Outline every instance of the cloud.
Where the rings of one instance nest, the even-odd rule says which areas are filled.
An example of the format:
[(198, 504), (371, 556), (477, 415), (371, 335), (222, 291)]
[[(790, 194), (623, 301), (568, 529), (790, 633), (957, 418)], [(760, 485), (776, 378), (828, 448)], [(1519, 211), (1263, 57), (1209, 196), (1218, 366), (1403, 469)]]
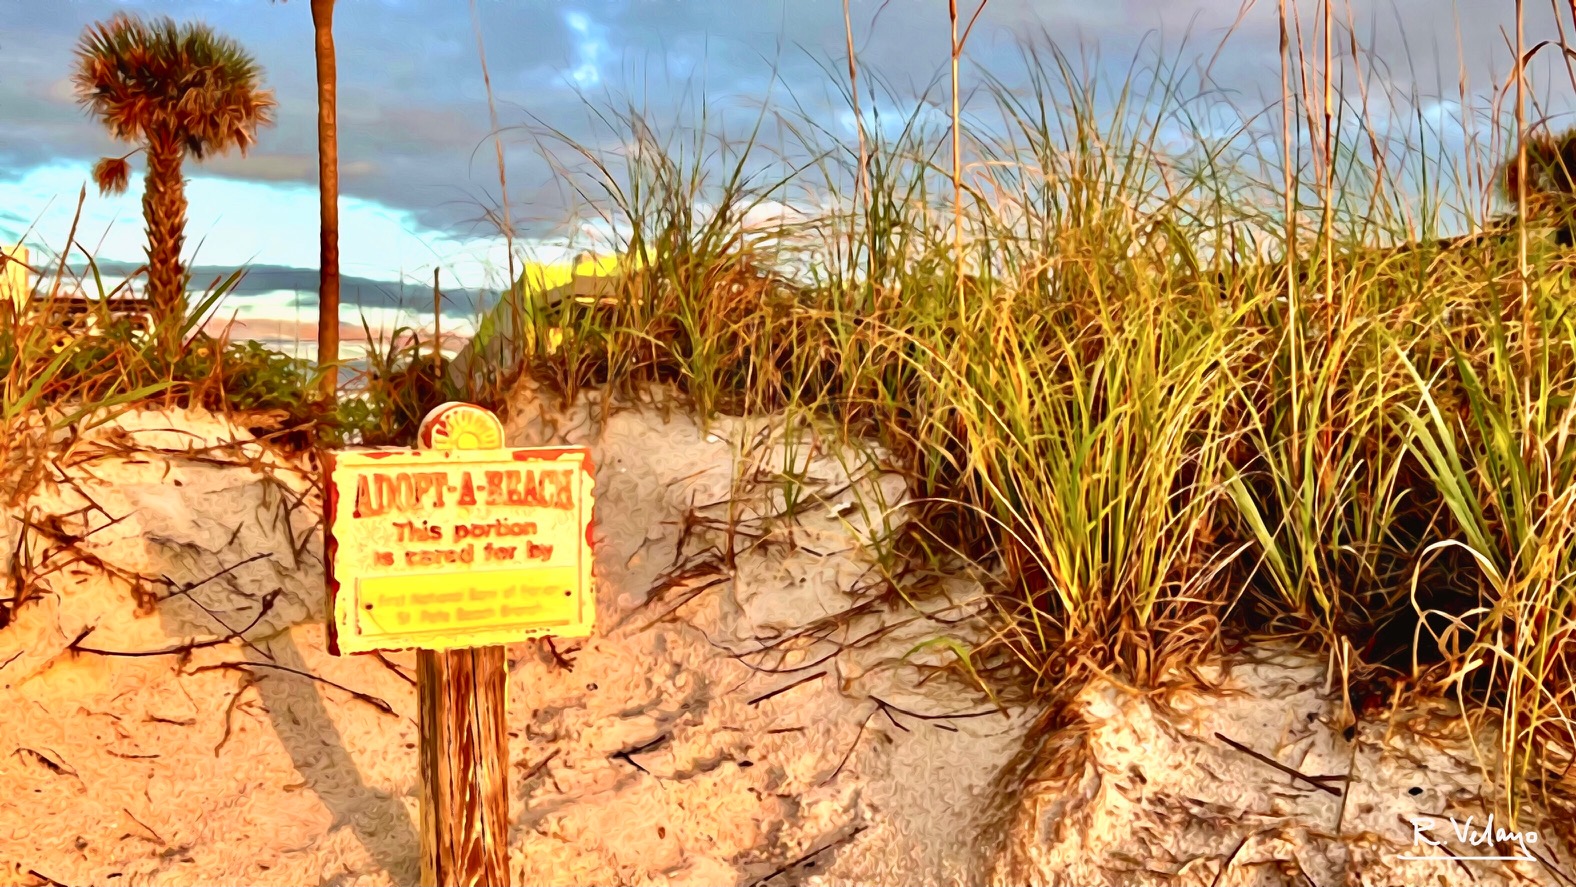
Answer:
[[(435, 225), (458, 222), (464, 211), (449, 204), (457, 196), (489, 181), (473, 177), (467, 158), (491, 131), (467, 3), (340, 3), (335, 27), (338, 46), (340, 145), (344, 193), (418, 212)], [(0, 132), (0, 181), (15, 180), (31, 167), (64, 161), (84, 161), (123, 150), (76, 103), (69, 80), (74, 45), (83, 28), (123, 7), (113, 0), (75, 0), (8, 21), (0, 63), (0, 106), (5, 108), (6, 125)], [(270, 4), (251, 1), (203, 4), (200, 16), (217, 30), (239, 38), (260, 63), (280, 102), (277, 125), (263, 131), (254, 157), (217, 158), (207, 174), (256, 181), (316, 184), (316, 163), (303, 160), (316, 152), (316, 94), (311, 22), (307, 3)], [(492, 74), (503, 101), (529, 97), (538, 108), (554, 111), (554, 102), (579, 103), (566, 85), (543, 90), (574, 56), (593, 50), (598, 31), (573, 36), (553, 12), (557, 4), (481, 3), (484, 33), (493, 43)], [(137, 12), (191, 19), (191, 4), (144, 0)]]
[[(510, 0), (476, 3), (500, 120), (506, 128), (540, 122), (596, 147), (618, 144), (621, 135), (598, 124), (592, 106), (630, 96), (660, 123), (709, 115), (707, 124), (735, 136), (748, 130), (767, 96), (843, 139), (852, 135), (852, 113), (838, 93), (845, 75), (843, 9), (838, 0)], [(396, 277), (408, 265), (464, 264), (464, 284), (475, 289), (506, 264), (486, 215), (499, 204), (487, 100), (469, 3), (452, 0), (356, 0), (337, 7), (342, 225), (348, 273)], [(310, 9), (304, 0), (275, 5), (259, 0), (138, 0), (138, 12), (201, 19), (242, 41), (263, 66), (280, 102), (277, 125), (263, 132), (256, 152), (192, 166), (192, 237), (209, 236), (203, 258), (216, 266), (256, 258), (271, 265), (310, 267), (316, 262), (316, 89)], [(1276, 4), (1260, 0), (1239, 24), (1224, 53), (1215, 51), (1242, 8), (1233, 0), (990, 0), (971, 39), (963, 76), (976, 85), (984, 72), (1022, 83), (1022, 42), (1054, 42), (1093, 79), (1114, 88), (1150, 64), (1153, 51), (1192, 67), (1211, 60), (1213, 85), (1250, 115), (1278, 100)], [(17, 219), (49, 215), (53, 232), (95, 157), (125, 151), (77, 106), (68, 81), (73, 47), (84, 26), (127, 6), (122, 0), (31, 3), (0, 35), (0, 207), (0, 236), (19, 234)], [(1481, 101), (1510, 68), (1505, 36), (1514, 23), (1512, 5), (1496, 0), (1352, 0), (1352, 19), (1367, 50), (1359, 62), (1382, 102), (1431, 108), (1428, 119), (1444, 128), (1461, 77)], [(925, 0), (850, 0), (864, 85), (880, 80), (882, 123), (906, 118), (921, 92), (943, 101), (948, 45), (946, 6)], [(559, 231), (583, 203), (525, 128), (504, 132), (511, 207), (526, 238)], [(116, 258), (134, 258), (141, 250), (136, 194), (93, 216), (94, 233), (113, 220), (130, 231), (107, 237)], [(1547, 52), (1531, 68), (1534, 92), (1556, 114), (1569, 109), (1563, 63)], [(1528, 5), (1528, 41), (1557, 33), (1550, 6)], [(1317, 37), (1315, 3), (1303, 5), (1303, 40), (1312, 46)], [(774, 148), (792, 139), (769, 118), (762, 142)], [(1211, 130), (1234, 125), (1228, 115), (1204, 121)], [(926, 110), (927, 127), (945, 115)]]
[(609, 53), (610, 48), (606, 39), (606, 29), (584, 11), (569, 9), (562, 13), (564, 23), (574, 37), (573, 54), (574, 66), (567, 76), (578, 88), (587, 89), (600, 85), (602, 81), (601, 59)]
[[(319, 196), (316, 187), (236, 180), (199, 175), (188, 180), (188, 239), (184, 257), (199, 264), (230, 268), (253, 265), (316, 269), (319, 256), (318, 216)], [(377, 279), (398, 279), (409, 273), (429, 281), (434, 266), (451, 282), (473, 290), (506, 285), (508, 259), (503, 244), (494, 238), (472, 238), (422, 226), (409, 211), (353, 197), (340, 198), (340, 248), (342, 273)], [(29, 228), (33, 243), (58, 249), (75, 224), (77, 241), (99, 259), (138, 263), (146, 249), (139, 190), (105, 198), (89, 188), (78, 213), (77, 196), (88, 181), (89, 165), (86, 161), (37, 167), (13, 183), (0, 184), (0, 206), (18, 207), (13, 197), (33, 196), (28, 224), (0, 222), (0, 240), (14, 240)], [(46, 204), (41, 195), (56, 197)]]
[[(215, 157), (205, 160), (200, 168), (204, 175), (226, 177), (253, 181), (298, 184), (304, 181), (315, 181), (318, 173), (318, 158), (316, 154), (280, 154), (254, 153), (244, 157), (234, 154)], [(346, 163), (340, 162), (339, 174), (342, 185), (376, 174), (381, 168), (371, 160), (357, 160)]]
[(43, 98), (47, 101), (63, 107), (76, 107), (76, 98), (74, 88), (69, 78), (61, 78), (50, 83), (43, 93)]

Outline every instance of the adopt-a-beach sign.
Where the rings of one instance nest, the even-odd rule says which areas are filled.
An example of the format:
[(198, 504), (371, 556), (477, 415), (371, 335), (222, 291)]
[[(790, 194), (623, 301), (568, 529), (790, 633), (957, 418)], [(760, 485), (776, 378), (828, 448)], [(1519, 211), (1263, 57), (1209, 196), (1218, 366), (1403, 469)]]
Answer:
[(594, 484), (589, 453), (585, 448), (505, 448), (502, 424), (487, 410), (468, 404), (448, 404), (430, 413), (419, 432), (420, 449), (372, 448), (328, 453), (326, 577), (329, 597), (329, 649), (336, 655), (399, 649), (443, 650), (506, 644), (543, 636), (582, 637), (590, 634), (595, 614), (590, 538)]

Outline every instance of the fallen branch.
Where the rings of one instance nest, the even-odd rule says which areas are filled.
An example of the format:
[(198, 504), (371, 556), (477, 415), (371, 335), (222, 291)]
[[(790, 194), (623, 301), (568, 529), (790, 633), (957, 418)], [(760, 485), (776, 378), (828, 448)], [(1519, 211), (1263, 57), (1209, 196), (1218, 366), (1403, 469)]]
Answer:
[(647, 631), (657, 624), (667, 619), (687, 604), (701, 596), (704, 592), (716, 586), (732, 581), (732, 576), (722, 576), (713, 579), (691, 589), (682, 599), (656, 618), (641, 626), (640, 631)]
[(880, 706), (873, 707), (862, 722), (856, 735), (848, 750), (844, 754), (838, 765), (819, 785), (824, 786), (830, 783), (843, 769), (857, 748), (869, 721), (877, 712), (882, 710)]
[(74, 492), (88, 503), (87, 508), (98, 512), (106, 519), (106, 523), (87, 531), (80, 537), (84, 539), (111, 527), (131, 517), (136, 511), (129, 511), (119, 517), (114, 517), (96, 500), (84, 490), (78, 480), (59, 468), (58, 464), (52, 465), (60, 475), (57, 479), (58, 483), (71, 488)]
[[(830, 637), (840, 629), (845, 628), (852, 619), (874, 606), (875, 601), (865, 601), (838, 613), (820, 619), (795, 631), (769, 641), (760, 640), (760, 646), (748, 651), (737, 651), (708, 638), (708, 642), (712, 647), (722, 650), (754, 672), (769, 674), (791, 674), (815, 668), (897, 626), (891, 626), (871, 632), (854, 641), (834, 641)], [(806, 639), (810, 641), (809, 650), (818, 644), (831, 644), (834, 648), (823, 656), (810, 662), (787, 668), (772, 668), (748, 662), (745, 658), (770, 653), (780, 653), (779, 662), (785, 661), (788, 651), (783, 649), (787, 644)]]
[[(551, 657), (555, 665), (563, 670), (573, 672), (574, 662), (558, 650), (551, 636), (545, 636), (540, 639)], [(578, 648), (566, 652), (573, 653), (578, 652)]]
[[(164, 600), (180, 596), (188, 596), (198, 588), (225, 576), (245, 565), (272, 557), (272, 552), (262, 552), (243, 559), (193, 584), (180, 588), (166, 596)], [(167, 576), (163, 576), (164, 581), (173, 586), (177, 584)]]
[(374, 658), (382, 664), (390, 671), (411, 686), (416, 686), (416, 680), (401, 670), (397, 664), (388, 659), (382, 651), (373, 651)]
[(137, 817), (127, 807), (122, 807), (123, 812), (138, 826), (146, 831), (152, 836), (159, 846), (167, 847), (168, 843), (161, 835)]
[[(752, 671), (765, 674), (790, 674), (811, 670), (835, 658), (844, 651), (844, 643), (830, 640), (829, 636), (840, 627), (836, 624), (822, 621), (776, 639), (770, 643), (762, 642), (754, 650), (738, 651), (707, 636), (707, 643), (715, 649), (721, 650)], [(788, 668), (773, 668), (751, 663), (745, 658), (770, 653), (779, 653), (779, 663), (786, 660), (788, 652), (797, 651), (780, 649), (790, 643), (808, 638), (810, 644), (798, 650), (813, 649), (818, 643), (834, 644), (834, 649), (822, 657), (811, 662)]]
[[(29, 747), (19, 747), (13, 754), (20, 757), (24, 751), (31, 754), (35, 759), (56, 775), (64, 775), (79, 778), (77, 771), (65, 763), (63, 759), (57, 761), (37, 750)], [(60, 757), (58, 752), (54, 752), (56, 758)]]
[(823, 677), (828, 673), (824, 670), (801, 678), (782, 687), (775, 689), (749, 700), (747, 704), (753, 706), (787, 692), (800, 686)]
[(1209, 887), (1217, 887), (1222, 877), (1229, 869), (1248, 841), (1259, 834), (1257, 832), (1244, 835), (1224, 860), (1221, 867), (1211, 881)]
[(1214, 736), (1234, 749), (1293, 778), (1307, 783), (1320, 790), (1339, 797), (1343, 794), (1341, 790), (1328, 784), (1329, 780), (1341, 777), (1321, 776), (1309, 776), (1262, 754), (1232, 739), (1217, 731)]
[(170, 655), (188, 655), (195, 650), (223, 645), (238, 638), (257, 626), (269, 612), (282, 592), (274, 590), (263, 597), (260, 609), (250, 624), (221, 637), (199, 642), (194, 641), (162, 649), (135, 651), (117, 651), (83, 646), (80, 642), (93, 631), (95, 627), (87, 627), (66, 649), (76, 652), (118, 657), (148, 657)]
[[(81, 548), (79, 544), (87, 536), (74, 534), (62, 528), (57, 515), (47, 515), (42, 521), (35, 522), (28, 516), (23, 516), (22, 539), (31, 531), (36, 532), (57, 545), (61, 551), (71, 552), (73, 559), (57, 565), (42, 573), (35, 574), (29, 578), (35, 583), (52, 574), (63, 571), (77, 563), (83, 563), (104, 573), (122, 580), (131, 586), (140, 606), (148, 603), (140, 592), (144, 591), (144, 586), (154, 584), (157, 580), (153, 577), (138, 574), (109, 563), (98, 556)], [(44, 556), (44, 564), (53, 558), (53, 553)]]
[[(171, 593), (160, 600), (166, 600), (179, 596), (185, 596), (187, 600), (201, 609), (216, 623), (231, 634), (232, 638), (238, 638), (247, 647), (266, 659), (273, 660), (274, 655), (242, 636), (258, 623), (254, 620), (253, 624), (237, 632), (212, 609), (190, 594), (201, 585), (221, 577), (246, 564), (271, 557), (271, 553), (265, 552), (245, 559), (199, 582)], [(171, 586), (178, 584), (167, 576), (163, 576), (164, 581)], [(282, 593), (282, 588), (271, 594), (276, 595)]]
[(317, 675), (301, 670), (275, 663), (255, 662), (225, 662), (200, 666), (191, 670), (193, 674), (201, 672), (215, 670), (259, 668), (270, 668), (330, 686), (340, 690), (390, 716), (400, 716), (389, 703), (371, 695), (348, 687)]
[(241, 685), (231, 697), (227, 705), (224, 720), (224, 733), (212, 752), (217, 758), (232, 734), (232, 725), (233, 715), (242, 696), (259, 680), (258, 676), (252, 673), (245, 673)]
[[(550, 753), (540, 762), (530, 767), (521, 778), (522, 783), (528, 782), (542, 772), (546, 766), (560, 754), (561, 749), (555, 749)], [(515, 765), (517, 769), (525, 769), (525, 763), (523, 761)]]
[(752, 887), (762, 887), (771, 881), (791, 871), (827, 851), (851, 841), (869, 827), (861, 825), (841, 837), (835, 839), (805, 854), (763, 878), (752, 883)]
[(649, 775), (649, 771), (637, 762), (633, 760), (633, 756), (653, 750), (666, 744), (672, 740), (672, 732), (667, 732), (644, 744), (628, 749), (620, 751), (610, 755), (610, 759), (620, 759), (644, 773)]
[(976, 718), (1001, 713), (1002, 709), (996, 708), (984, 709), (979, 711), (954, 714), (925, 714), (905, 709), (892, 704), (878, 697), (872, 695), (870, 698), (885, 709), (891, 710), (907, 716), (926, 721), (943, 721), (947, 720)]

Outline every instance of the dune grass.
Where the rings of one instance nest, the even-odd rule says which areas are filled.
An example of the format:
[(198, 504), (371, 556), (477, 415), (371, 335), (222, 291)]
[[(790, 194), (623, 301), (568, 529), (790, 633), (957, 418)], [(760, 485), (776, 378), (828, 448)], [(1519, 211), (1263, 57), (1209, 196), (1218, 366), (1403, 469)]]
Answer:
[[(901, 125), (861, 128), (858, 150), (807, 113), (766, 111), (779, 143), (728, 142), (699, 127), (660, 136), (640, 108), (600, 116), (625, 150), (603, 153), (559, 134), (558, 168), (622, 238), (628, 264), (615, 306), (595, 311), (568, 303), (525, 325), (564, 341), (530, 343), (532, 371), (567, 395), (588, 384), (632, 391), (647, 382), (676, 382), (703, 412), (812, 411), (898, 454), (917, 494), (903, 549), (938, 567), (959, 555), (995, 571), (1004, 629), (970, 663), (1045, 695), (1095, 666), (1148, 683), (1244, 634), (1271, 635), (1329, 652), (1340, 675), (1393, 688), (1457, 694), (1473, 719), (1500, 727), (1502, 763), (1494, 777), (1512, 811), (1523, 789), (1571, 779), (1576, 631), (1571, 514), (1576, 380), (1569, 256), (1533, 236), (1528, 306), (1517, 303), (1519, 258), (1514, 234), (1437, 241), (1453, 183), (1492, 180), (1481, 145), (1450, 157), (1419, 132), (1397, 146), (1365, 109), (1345, 107), (1321, 159), (1319, 133), (1281, 133), (1299, 144), (1292, 170), (1188, 124), (1208, 112), (1182, 88), (1186, 72), (1160, 64), (1112, 90), (1095, 84), (1061, 53), (1031, 51), (1029, 88), (990, 87), (997, 119), (973, 125), (961, 207), (944, 164), (946, 132), (928, 128), (925, 96)], [(761, 230), (741, 224), (750, 209), (805, 193), (821, 198), (813, 213)], [(951, 245), (958, 212), (967, 238), (961, 260)], [(1287, 126), (1312, 126), (1298, 95)], [(1297, 198), (1297, 225), (1287, 224), (1288, 188)]]
[[(1576, 350), (1570, 256), (1535, 238), (1524, 300), (1514, 235), (1435, 242), (1450, 184), (1492, 179), (1480, 145), (1449, 157), (1428, 139), (1388, 143), (1363, 102), (1326, 141), (1303, 112), (1321, 98), (1295, 94), (1276, 151), (1244, 150), (1235, 135), (1208, 135), (1186, 71), (1158, 63), (1110, 89), (1053, 49), (1028, 52), (1028, 88), (989, 84), (990, 116), (969, 117), (963, 181), (954, 182), (946, 127), (933, 126), (928, 95), (904, 119), (861, 128), (858, 147), (794, 103), (767, 109), (741, 142), (699, 126), (663, 135), (639, 108), (598, 113), (623, 151), (607, 153), (550, 130), (558, 170), (619, 235), (624, 267), (611, 305), (531, 307), (521, 325), (527, 370), (567, 397), (591, 385), (630, 395), (651, 382), (679, 385), (703, 414), (796, 411), (838, 423), (848, 438), (878, 441), (910, 476), (913, 515), (894, 544), (917, 564), (943, 570), (971, 560), (993, 574), (1002, 630), (966, 662), (993, 685), (1051, 697), (1094, 667), (1150, 684), (1246, 635), (1272, 635), (1328, 652), (1346, 678), (1459, 696), (1470, 718), (1500, 728), (1499, 785), (1508, 804), (1573, 772), (1576, 639), (1576, 443)], [(236, 404), (238, 377), (311, 415), (309, 370), (221, 344), (222, 358), (184, 369), (161, 365), (130, 337), (70, 343), (56, 355), (44, 329), (22, 318), (7, 338), (6, 418), (45, 404), (172, 397)], [(498, 408), (509, 368), (475, 367), (472, 380), (445, 380), (412, 334), (374, 350), (368, 396), (322, 422), (360, 429), (361, 443), (400, 443), (434, 403), (458, 396)], [(753, 209), (814, 194), (805, 214), (762, 228), (743, 224)], [(865, 107), (899, 102), (864, 71)]]
[[(312, 390), (316, 370), (307, 363), (249, 341), (235, 342), (205, 329), (245, 271), (209, 282), (186, 316), (138, 324), (108, 306), (131, 298), (137, 275), (110, 286), (102, 276), (92, 254), (79, 244), (74, 221), (62, 251), (46, 266), (29, 269), (38, 278), (29, 299), (0, 311), (0, 361), (5, 367), (0, 415), (0, 462), (7, 470), (0, 497), (10, 500), (28, 490), (31, 476), (26, 467), (50, 432), (112, 417), (116, 411), (154, 403), (170, 406), (196, 406), (224, 412), (253, 414), (272, 436), (317, 437), (314, 426), (321, 425), (327, 438), (343, 434), (344, 425)], [(63, 325), (70, 300), (84, 299), (91, 333)], [(173, 360), (157, 347), (161, 340), (183, 343)], [(85, 271), (73, 271), (73, 259), (85, 265)], [(78, 218), (85, 193), (79, 195)]]

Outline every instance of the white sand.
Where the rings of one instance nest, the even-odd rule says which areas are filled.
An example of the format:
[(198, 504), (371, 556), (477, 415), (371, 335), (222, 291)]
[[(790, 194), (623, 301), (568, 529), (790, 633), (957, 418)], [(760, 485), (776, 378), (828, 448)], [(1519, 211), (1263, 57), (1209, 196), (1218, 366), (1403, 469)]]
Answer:
[[(902, 659), (924, 641), (949, 636), (967, 642), (975, 586), (954, 582), (955, 604), (933, 594), (922, 605), (961, 625), (932, 623), (901, 603), (875, 603), (880, 586), (861, 542), (882, 519), (866, 520), (855, 500), (897, 506), (903, 485), (891, 476), (872, 476), (826, 503), (807, 505), (798, 523), (761, 517), (783, 506), (763, 474), (798, 468), (807, 491), (847, 488), (849, 470), (805, 434), (802, 447), (755, 445), (763, 423), (721, 422), (710, 440), (689, 419), (646, 410), (616, 415), (595, 441), (581, 410), (573, 440), (593, 442), (598, 475), (598, 633), (562, 646), (569, 670), (536, 644), (511, 648), (510, 711), (516, 823), (511, 852), (517, 884), (734, 883), (969, 883), (984, 864), (970, 824), (994, 775), (1020, 744), (1022, 719), (996, 713), (975, 689), (917, 667), (950, 659), (933, 646)], [(23, 548), (41, 579), (0, 641), (0, 710), (21, 713), (0, 722), (0, 778), (15, 789), (0, 804), (0, 881), (114, 884), (385, 884), (416, 880), (416, 762), (413, 688), (390, 665), (370, 656), (336, 659), (325, 654), (316, 500), (303, 465), (262, 455), (256, 444), (186, 453), (247, 435), (209, 416), (141, 413), (100, 428), (57, 459), (59, 473), (26, 503), (32, 523), (53, 525), (117, 574), (143, 576), (141, 595), (166, 599), (139, 617), (133, 587), (30, 530)], [(64, 652), (86, 626), (95, 628), (80, 644), (110, 651), (153, 650), (226, 634), (255, 620), (261, 600), (278, 590), (277, 600), (247, 639), (197, 650), (186, 663), (173, 656), (126, 658)], [(653, 597), (673, 563), (689, 508), (725, 526), (732, 496), (738, 553), (732, 570), (717, 555), (729, 546), (725, 530), (691, 532), (678, 568), (690, 577)], [(511, 444), (546, 443), (543, 432), (513, 422)], [(241, 563), (222, 577), (173, 598), (161, 575), (183, 588)], [(986, 715), (950, 721), (916, 719), (898, 712)], [(733, 454), (744, 449), (757, 463), (736, 475)], [(8, 551), (22, 532), (15, 514), (7, 522)], [(386, 657), (409, 673), (410, 653)], [(341, 687), (381, 700), (388, 712)]]
[[(870, 547), (903, 519), (903, 483), (805, 431), (724, 419), (706, 435), (683, 412), (643, 408), (594, 424), (587, 402), (565, 416), (540, 408), (528, 387), (511, 410), (510, 444), (590, 443), (596, 461), (598, 629), (589, 640), (561, 643), (562, 667), (544, 644), (511, 647), (510, 710), (515, 884), (850, 884), (1126, 883), (1146, 880), (1122, 853), (1183, 883), (1209, 884), (1240, 837), (1253, 833), (1219, 883), (1306, 883), (1255, 861), (1294, 854), (1317, 883), (1456, 883), (1461, 870), (1387, 862), (1403, 836), (1395, 815), (1446, 803), (1468, 810), (1476, 787), (1456, 739), (1446, 757), (1381, 756), (1368, 727), (1345, 817), (1332, 815), (1331, 799), (1212, 741), (1216, 729), (1307, 772), (1346, 773), (1342, 743), (1318, 724), (1332, 709), (1309, 681), (1305, 666), (1262, 667), (1245, 685), (1249, 696), (1176, 701), (1177, 716), (1100, 684), (1086, 691), (1078, 729), (1030, 733), (1030, 713), (1001, 714), (961, 679), (926, 668), (951, 660), (933, 638), (977, 639), (978, 585), (958, 576), (914, 599), (922, 611), (883, 599)], [(0, 884), (410, 884), (417, 880), (415, 699), (408, 653), (338, 659), (325, 654), (319, 516), (309, 465), (268, 453), (240, 430), (204, 413), (133, 413), (57, 448), (48, 480), (2, 524), (8, 573), (29, 599), (0, 637), (0, 842)], [(118, 657), (68, 652), (71, 642), (108, 651), (155, 650), (228, 635), (257, 622), (244, 636), (178, 656)], [(804, 501), (797, 522), (782, 518), (785, 473), (827, 498)], [(1417, 800), (1395, 792), (1414, 783), (1427, 789)]]
[[(1457, 839), (1456, 826), (1476, 835), (1492, 812), (1483, 775), (1459, 718), (1442, 702), (1428, 701), (1362, 720), (1350, 742), (1343, 737), (1342, 705), (1326, 693), (1323, 665), (1281, 649), (1266, 663), (1239, 662), (1215, 691), (1180, 691), (1161, 701), (1104, 681), (1091, 684), (1079, 696), (1075, 721), (1028, 752), (1011, 791), (1022, 799), (999, 828), (1002, 852), (992, 870), (991, 884), (1070, 883), (1089, 885), (1219, 884), (1236, 885), (1571, 884), (1570, 813), (1553, 816), (1536, 806), (1521, 812), (1520, 830), (1540, 832), (1525, 848), (1539, 862), (1449, 861), (1446, 856), (1530, 855), (1514, 845), (1478, 846)], [(1330, 776), (1338, 794), (1320, 790), (1228, 745), (1221, 734), (1308, 777)], [(1414, 842), (1414, 820), (1424, 820), (1425, 833), (1445, 846)], [(1478, 737), (1482, 754), (1492, 754), (1494, 736)]]

